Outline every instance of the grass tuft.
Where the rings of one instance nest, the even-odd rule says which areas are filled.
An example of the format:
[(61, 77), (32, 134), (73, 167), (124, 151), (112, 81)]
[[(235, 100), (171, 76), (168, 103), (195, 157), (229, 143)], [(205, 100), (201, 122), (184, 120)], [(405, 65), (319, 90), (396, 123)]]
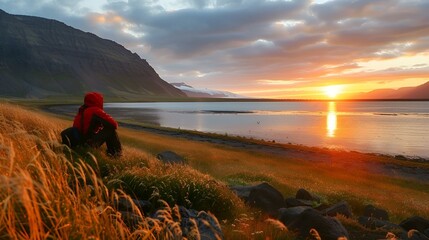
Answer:
[(210, 211), (220, 218), (232, 218), (244, 210), (244, 206), (241, 200), (223, 184), (209, 176), (201, 173), (186, 166), (178, 165), (166, 165), (161, 164), (148, 168), (136, 168), (121, 173), (112, 177), (115, 181), (111, 181), (109, 186), (113, 188), (120, 188), (129, 194), (135, 196), (140, 199), (149, 199), (154, 205), (158, 205), (159, 200), (163, 200), (172, 205), (176, 204), (198, 210)]

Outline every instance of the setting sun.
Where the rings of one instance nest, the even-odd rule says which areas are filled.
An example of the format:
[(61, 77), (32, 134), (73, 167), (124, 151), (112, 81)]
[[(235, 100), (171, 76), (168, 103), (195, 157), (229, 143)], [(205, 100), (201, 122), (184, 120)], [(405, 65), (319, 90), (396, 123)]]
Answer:
[(332, 98), (336, 98), (338, 94), (340, 94), (342, 90), (343, 87), (339, 85), (330, 85), (332, 86), (327, 86), (323, 89), (325, 93), (328, 97), (332, 99)]

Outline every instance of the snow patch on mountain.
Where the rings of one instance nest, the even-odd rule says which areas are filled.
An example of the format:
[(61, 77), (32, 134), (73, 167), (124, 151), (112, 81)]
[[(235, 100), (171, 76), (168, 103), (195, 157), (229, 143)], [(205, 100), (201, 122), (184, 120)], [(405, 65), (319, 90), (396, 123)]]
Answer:
[(215, 90), (204, 88), (195, 88), (182, 82), (180, 83), (171, 83), (171, 86), (172, 85), (186, 94), (187, 96), (192, 97), (197, 97), (216, 98), (246, 98), (245, 96), (239, 95), (231, 92), (225, 91)]

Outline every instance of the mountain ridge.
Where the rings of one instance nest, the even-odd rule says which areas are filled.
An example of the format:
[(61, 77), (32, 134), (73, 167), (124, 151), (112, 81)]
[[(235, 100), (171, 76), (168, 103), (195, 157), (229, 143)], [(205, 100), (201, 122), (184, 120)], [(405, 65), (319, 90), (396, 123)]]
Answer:
[(84, 32), (56, 20), (30, 16), (8, 14), (0, 9), (0, 95), (18, 97), (31, 97), (40, 98), (58, 95), (79, 95), (88, 91), (98, 91), (107, 96), (134, 98), (149, 96), (176, 97), (187, 97), (184, 93), (169, 84), (160, 77), (148, 62), (119, 44), (111, 40), (103, 39), (92, 33)]
[(356, 94), (353, 98), (360, 99), (396, 99), (401, 100), (399, 99), (422, 100), (429, 100), (429, 81), (425, 83), (414, 87), (404, 87), (397, 89), (378, 89), (363, 93)]

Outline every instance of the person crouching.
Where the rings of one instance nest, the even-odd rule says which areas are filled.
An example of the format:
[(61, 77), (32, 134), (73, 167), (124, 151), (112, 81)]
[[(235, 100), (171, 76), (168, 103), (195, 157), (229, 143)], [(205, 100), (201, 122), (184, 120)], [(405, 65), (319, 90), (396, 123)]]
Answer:
[(118, 157), (122, 155), (122, 147), (116, 130), (118, 127), (118, 123), (108, 114), (103, 109), (103, 102), (104, 102), (102, 94), (95, 92), (90, 92), (85, 95), (84, 104), (80, 107), (78, 112), (73, 121), (73, 127), (65, 130), (61, 133), (62, 142), (73, 149), (77, 146), (86, 144), (93, 147), (97, 148), (106, 143), (107, 149), (107, 154), (112, 157)]

